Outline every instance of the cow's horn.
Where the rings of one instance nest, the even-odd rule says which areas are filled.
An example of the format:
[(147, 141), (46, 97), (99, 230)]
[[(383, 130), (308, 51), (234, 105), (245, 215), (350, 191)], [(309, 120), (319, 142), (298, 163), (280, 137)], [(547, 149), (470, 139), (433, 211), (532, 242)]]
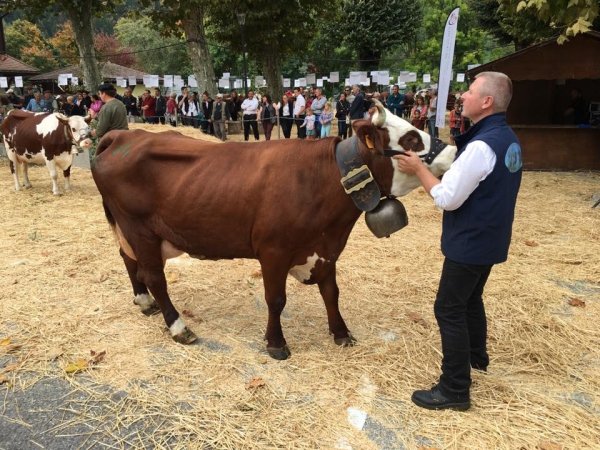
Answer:
[(371, 99), (371, 101), (376, 107), (378, 111), (378, 115), (376, 121), (373, 122), (373, 124), (379, 127), (383, 126), (386, 120), (386, 113), (384, 108), (382, 104), (379, 100), (375, 99)]

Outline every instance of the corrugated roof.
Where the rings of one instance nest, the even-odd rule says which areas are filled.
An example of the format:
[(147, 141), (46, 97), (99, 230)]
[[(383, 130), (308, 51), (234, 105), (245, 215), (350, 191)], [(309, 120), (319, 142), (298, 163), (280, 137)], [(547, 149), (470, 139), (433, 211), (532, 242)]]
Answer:
[[(109, 62), (101, 64), (101, 77), (106, 81), (116, 81), (116, 77), (136, 77), (136, 81), (142, 81), (145, 73), (140, 71)], [(83, 77), (83, 73), (79, 65), (72, 65), (42, 74), (30, 78), (31, 81), (52, 81), (58, 79), (59, 74), (71, 74), (80, 78)]]
[(0, 55), (0, 74), (9, 75), (26, 75), (37, 74), (41, 71), (21, 61), (6, 54), (2, 54), (4, 55)]

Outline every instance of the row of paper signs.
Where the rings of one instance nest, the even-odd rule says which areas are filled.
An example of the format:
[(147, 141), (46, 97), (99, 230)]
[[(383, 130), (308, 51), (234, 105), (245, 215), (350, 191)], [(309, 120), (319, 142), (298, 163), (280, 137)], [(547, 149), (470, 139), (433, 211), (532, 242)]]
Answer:
[[(366, 71), (352, 71), (345, 80), (346, 85), (357, 85), (370, 86), (371, 82), (381, 85), (390, 85), (394, 77), (390, 77), (389, 71), (371, 71), (371, 78)], [(329, 77), (316, 78), (316, 74), (307, 74), (305, 78), (294, 79), (294, 87), (303, 87), (313, 85), (322, 87), (325, 81), (339, 83), (339, 72), (331, 72)], [(218, 84), (219, 88), (230, 89), (238, 89), (243, 87), (243, 79), (230, 80), (230, 73), (224, 73)], [(163, 75), (163, 87), (180, 89), (185, 85), (183, 77), (177, 75)], [(399, 85), (417, 81), (417, 72), (401, 71), (396, 81)], [(160, 75), (143, 75), (143, 85), (148, 88), (159, 87)], [(79, 79), (71, 74), (58, 74), (58, 85), (63, 86), (69, 84), (68, 80), (71, 79), (71, 85), (79, 85)], [(137, 86), (137, 77), (116, 77), (117, 87)], [(255, 76), (254, 87), (261, 87), (266, 86), (266, 81), (263, 76)], [(193, 88), (198, 86), (195, 76), (190, 74), (187, 79), (187, 86)], [(292, 88), (292, 78), (283, 78), (283, 88)], [(7, 77), (0, 77), (0, 87), (7, 88), (8, 84)], [(457, 73), (456, 82), (465, 82), (465, 73)], [(15, 77), (15, 87), (23, 87), (22, 77)], [(423, 83), (431, 83), (431, 74), (423, 74)], [(251, 79), (247, 79), (247, 85), (251, 86)]]

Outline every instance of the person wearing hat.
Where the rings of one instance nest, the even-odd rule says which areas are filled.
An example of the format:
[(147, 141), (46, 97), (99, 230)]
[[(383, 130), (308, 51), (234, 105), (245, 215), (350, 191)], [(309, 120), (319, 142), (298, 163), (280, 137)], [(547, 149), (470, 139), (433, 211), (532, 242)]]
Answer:
[(15, 94), (13, 90), (14, 89), (9, 89), (5, 92), (8, 96), (8, 100), (12, 105), (13, 108), (18, 109), (22, 109), (24, 105), (20, 97)]
[(223, 100), (223, 94), (219, 93), (216, 97), (216, 101), (213, 105), (209, 122), (213, 124), (216, 136), (223, 141), (226, 141), (227, 137), (226, 134), (226, 130), (227, 124), (231, 117), (229, 109)]
[[(98, 121), (97, 128), (91, 131), (91, 136), (100, 138), (108, 132), (112, 130), (128, 130), (127, 115), (127, 111), (125, 105), (120, 101), (115, 98), (116, 94), (116, 90), (112, 84), (108, 83), (103, 83), (98, 88), (98, 94), (104, 105), (97, 115)], [(91, 112), (92, 118), (97, 114)]]
[(53, 95), (52, 97), (51, 91), (45, 89), (44, 94), (42, 101), (42, 111), (51, 113), (58, 109), (58, 104), (56, 99)]
[(23, 107), (24, 108), (26, 108), (30, 103), (33, 98), (34, 100), (34, 90), (32, 86), (29, 86), (25, 89), (27, 90), (27, 94), (24, 96)]

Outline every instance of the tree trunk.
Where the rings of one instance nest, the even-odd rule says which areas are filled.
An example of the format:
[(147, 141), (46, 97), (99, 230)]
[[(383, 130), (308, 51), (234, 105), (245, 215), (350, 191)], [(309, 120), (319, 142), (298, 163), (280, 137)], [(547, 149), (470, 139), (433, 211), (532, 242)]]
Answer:
[(218, 92), (215, 75), (209, 50), (205, 37), (204, 20), (204, 8), (199, 5), (189, 5), (188, 10), (182, 19), (182, 23), (187, 41), (193, 69), (198, 85), (198, 91), (201, 95), (206, 90), (213, 99)]
[(359, 66), (361, 71), (374, 71), (378, 70), (379, 64), (381, 57), (381, 51), (374, 49), (358, 49), (357, 54), (360, 61)]
[(263, 52), (259, 56), (262, 68), (267, 84), (267, 92), (273, 101), (279, 101), (284, 91), (281, 76), (279, 50), (276, 44), (269, 44), (265, 43), (265, 47)]
[(95, 53), (94, 44), (92, 22), (92, 2), (86, 1), (76, 2), (74, 6), (72, 1), (62, 7), (67, 14), (68, 19), (71, 24), (81, 58), (81, 65), (86, 89), (94, 93), (96, 92), (98, 85), (102, 83), (102, 78)]

